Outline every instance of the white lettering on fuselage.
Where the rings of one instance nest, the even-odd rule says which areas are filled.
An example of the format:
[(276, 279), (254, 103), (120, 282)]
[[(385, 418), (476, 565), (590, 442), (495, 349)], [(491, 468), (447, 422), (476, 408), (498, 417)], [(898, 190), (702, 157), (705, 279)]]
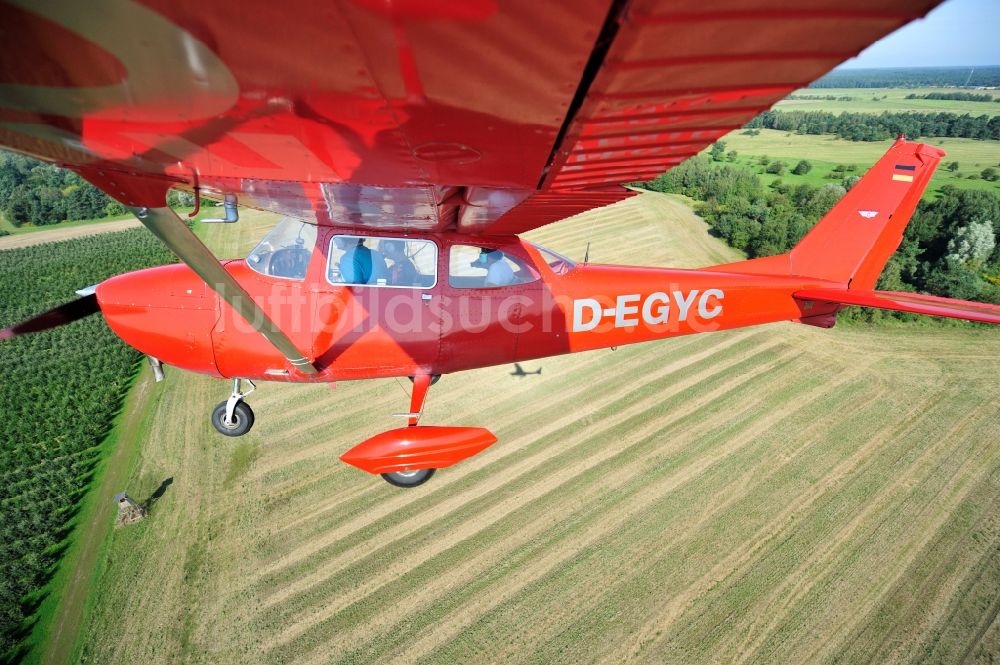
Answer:
[(692, 311), (692, 307), (697, 303), (695, 312), (698, 319), (709, 320), (722, 314), (725, 294), (721, 289), (710, 288), (704, 291), (694, 290), (688, 291), (654, 292), (644, 297), (639, 294), (628, 294), (616, 296), (614, 307), (603, 308), (599, 301), (593, 298), (582, 298), (574, 300), (572, 332), (584, 332), (596, 329), (605, 318), (613, 319), (614, 328), (630, 328), (636, 326), (641, 322), (651, 326), (666, 323), (670, 315), (671, 304), (676, 305), (678, 321), (687, 321)]

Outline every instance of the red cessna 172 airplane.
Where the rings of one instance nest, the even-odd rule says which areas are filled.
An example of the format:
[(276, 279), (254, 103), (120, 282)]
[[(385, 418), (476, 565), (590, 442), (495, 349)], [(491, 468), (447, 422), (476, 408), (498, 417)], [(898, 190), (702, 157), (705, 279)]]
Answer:
[[(487, 429), (418, 425), (427, 390), (438, 376), (462, 370), (682, 335), (788, 320), (829, 328), (843, 306), (858, 305), (1000, 323), (1000, 307), (920, 295), (875, 291), (876, 282), (944, 152), (901, 138), (797, 246), (784, 255), (692, 270), (582, 265), (518, 238), (519, 233), (634, 195), (618, 183), (649, 179), (680, 163), (881, 37), (933, 8), (937, 0), (728, 0), (710, 3), (655, 0), (463, 0), (288, 0), (282, 3), (173, 0), (8, 0), (0, 4), (3, 46), (0, 74), (0, 145), (72, 169), (130, 208), (184, 263), (112, 277), (73, 302), (0, 333), (4, 337), (41, 330), (99, 311), (119, 337), (160, 363), (233, 380), (231, 395), (211, 415), (216, 429), (232, 437), (249, 431), (255, 416), (244, 400), (255, 380), (318, 382), (401, 376), (414, 379), (407, 427), (381, 433), (346, 452), (341, 459), (401, 487), (413, 486), (497, 441)], [(240, 205), (281, 213), (285, 217), (244, 260), (218, 261), (165, 201), (171, 187), (224, 201), (224, 217), (208, 221), (237, 223)]]

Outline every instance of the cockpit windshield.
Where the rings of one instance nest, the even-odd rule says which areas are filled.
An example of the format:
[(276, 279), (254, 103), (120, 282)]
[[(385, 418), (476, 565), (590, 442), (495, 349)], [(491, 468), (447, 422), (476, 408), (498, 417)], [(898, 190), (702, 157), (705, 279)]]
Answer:
[(317, 226), (284, 217), (264, 238), (247, 257), (247, 264), (258, 273), (286, 279), (304, 280), (317, 237)]
[(558, 275), (563, 275), (568, 273), (576, 267), (575, 262), (551, 250), (545, 248), (533, 242), (529, 242), (541, 255), (543, 259), (554, 273)]

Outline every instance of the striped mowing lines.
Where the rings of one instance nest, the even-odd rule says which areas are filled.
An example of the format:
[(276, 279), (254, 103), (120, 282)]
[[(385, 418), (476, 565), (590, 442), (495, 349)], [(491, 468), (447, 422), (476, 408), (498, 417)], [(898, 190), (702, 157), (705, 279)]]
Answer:
[[(1000, 380), (996, 371), (1000, 342), (994, 331), (925, 328), (878, 331), (856, 328), (827, 331), (781, 324), (542, 360), (543, 376), (517, 380), (500, 367), (445, 377), (431, 392), (426, 422), (489, 426), (500, 442), (415, 491), (399, 491), (339, 462), (336, 456), (359, 441), (398, 423), (386, 415), (402, 408), (408, 385), (385, 381), (319, 386), (265, 385), (251, 398), (260, 420), (246, 439), (234, 442), (213, 437), (203, 417), (226, 389), (221, 383), (173, 374), (162, 390), (129, 491), (144, 497), (167, 475), (175, 481), (140, 528), (116, 531), (86, 629), (84, 654), (90, 662), (332, 663), (653, 662), (909, 662), (923, 657), (952, 662), (996, 659), (1000, 589)], [(704, 233), (704, 225), (669, 198), (645, 195), (531, 234), (533, 239), (580, 259), (589, 240), (594, 261), (698, 266), (739, 258)], [(238, 465), (240, 446), (252, 446), (252, 462)]]

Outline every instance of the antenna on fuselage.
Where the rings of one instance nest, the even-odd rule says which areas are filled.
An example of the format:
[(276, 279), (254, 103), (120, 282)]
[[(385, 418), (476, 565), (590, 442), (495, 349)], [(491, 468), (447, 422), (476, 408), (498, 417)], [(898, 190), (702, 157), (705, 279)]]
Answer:
[(590, 242), (588, 241), (585, 252), (585, 255), (582, 263), (587, 264), (589, 260), (589, 258)]

